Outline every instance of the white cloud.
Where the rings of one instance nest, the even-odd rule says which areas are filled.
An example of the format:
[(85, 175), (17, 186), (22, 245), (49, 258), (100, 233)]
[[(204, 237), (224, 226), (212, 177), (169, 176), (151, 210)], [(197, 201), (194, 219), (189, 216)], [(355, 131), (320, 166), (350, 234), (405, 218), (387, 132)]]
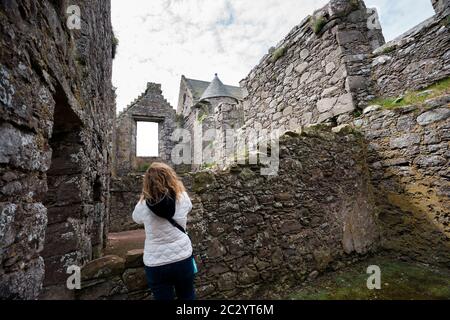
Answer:
[(162, 84), (163, 92), (174, 108), (177, 104), (179, 83), (182, 74), (192, 78), (211, 80), (216, 71), (225, 83), (237, 85), (268, 50), (286, 35), (291, 29), (316, 8), (321, 7), (326, 1), (305, 0), (300, 7), (297, 0), (285, 0), (282, 4), (277, 0), (257, 1), (235, 0), (154, 0), (150, 1), (130, 0), (112, 0), (112, 14), (113, 26), (119, 41), (118, 53), (114, 62), (113, 82), (117, 88), (118, 100), (118, 110), (122, 109), (144, 90), (147, 82), (157, 82)]
[[(147, 81), (161, 83), (164, 94), (174, 108), (177, 104), (180, 75), (203, 80), (211, 80), (216, 71), (225, 83), (235, 85), (248, 74), (270, 47), (275, 45), (296, 25), (306, 16), (325, 4), (328, 0), (261, 0), (257, 1), (241, 0), (155, 0), (148, 1), (135, 0), (112, 0), (112, 20), (114, 29), (119, 41), (118, 53), (114, 61), (113, 76), (113, 83), (118, 89), (117, 109), (119, 111), (145, 90)], [(412, 27), (433, 14), (430, 0), (415, 0), (413, 7), (410, 0), (366, 0), (367, 6), (379, 8), (384, 31), (388, 40)]]

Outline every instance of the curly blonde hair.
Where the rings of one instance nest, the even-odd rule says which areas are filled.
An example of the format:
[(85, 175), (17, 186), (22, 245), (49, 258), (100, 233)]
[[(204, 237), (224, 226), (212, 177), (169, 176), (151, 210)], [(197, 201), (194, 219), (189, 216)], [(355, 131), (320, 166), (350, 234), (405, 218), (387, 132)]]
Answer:
[(185, 188), (182, 182), (174, 170), (168, 165), (163, 163), (155, 162), (148, 168), (145, 174), (143, 182), (143, 188), (142, 193), (141, 200), (148, 200), (153, 203), (159, 202), (166, 195), (174, 195), (178, 201), (181, 196), (184, 191), (185, 193)]

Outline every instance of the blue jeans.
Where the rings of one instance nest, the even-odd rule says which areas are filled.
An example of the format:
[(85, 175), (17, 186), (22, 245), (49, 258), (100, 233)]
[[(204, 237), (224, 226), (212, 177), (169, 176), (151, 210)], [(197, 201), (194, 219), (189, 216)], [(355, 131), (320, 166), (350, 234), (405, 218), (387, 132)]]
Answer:
[(196, 298), (194, 284), (194, 277), (195, 279), (194, 269), (191, 256), (188, 259), (170, 264), (156, 267), (145, 267), (148, 285), (152, 292), (155, 300), (174, 300), (175, 296), (180, 300), (195, 300)]

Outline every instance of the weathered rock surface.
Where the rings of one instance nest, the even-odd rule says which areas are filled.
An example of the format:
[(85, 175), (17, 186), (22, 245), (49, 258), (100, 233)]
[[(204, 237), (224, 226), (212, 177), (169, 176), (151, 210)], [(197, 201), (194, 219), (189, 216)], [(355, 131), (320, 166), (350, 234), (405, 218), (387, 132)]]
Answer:
[[(445, 15), (438, 15), (431, 18), (408, 32), (375, 51), (376, 56), (373, 61), (372, 66), (372, 76), (375, 81), (373, 88), (373, 94), (379, 96), (387, 96), (394, 97), (402, 95), (407, 90), (417, 90), (428, 86), (442, 79), (450, 76), (449, 59), (447, 53), (450, 46), (450, 37), (448, 37), (449, 26), (445, 21)], [(448, 6), (448, 0), (442, 0), (446, 2)]]
[[(190, 220), (200, 270), (198, 292), (200, 297), (214, 298), (257, 297), (258, 290), (268, 284), (289, 286), (365, 256), (379, 245), (377, 219), (382, 225), (381, 247), (398, 255), (430, 263), (449, 265), (449, 162), (450, 116), (448, 95), (426, 100), (424, 105), (385, 110), (378, 106), (366, 108), (368, 101), (378, 96), (400, 97), (408, 90), (420, 89), (450, 76), (448, 24), (449, 0), (431, 0), (438, 14), (386, 45), (374, 11), (366, 9), (362, 1), (334, 0), (295, 27), (277, 47), (269, 52), (241, 83), (244, 94), (242, 103), (230, 98), (209, 100), (210, 113), (197, 110), (181, 121), (162, 95), (160, 85), (149, 83), (146, 92), (118, 117), (114, 149), (111, 149), (114, 124), (114, 95), (111, 84), (111, 61), (114, 50), (109, 1), (82, 2), (82, 30), (67, 30), (65, 2), (12, 0), (0, 3), (0, 118), (0, 298), (17, 299), (52, 298), (72, 296), (64, 287), (67, 266), (83, 264), (83, 290), (76, 292), (76, 299), (148, 299), (141, 251), (129, 251), (124, 258), (109, 256), (101, 257), (108, 228), (119, 231), (136, 228), (130, 217), (141, 187), (141, 177), (132, 175), (114, 179), (110, 193), (111, 161), (120, 176), (143, 169), (150, 161), (159, 160), (169, 162), (173, 144), (169, 139), (175, 126), (190, 128), (202, 121), (204, 128), (243, 128), (242, 132), (259, 124), (264, 128), (289, 128), (293, 130), (315, 123), (327, 123), (322, 131), (310, 126), (302, 135), (288, 134), (281, 140), (280, 171), (277, 177), (260, 176), (258, 166), (235, 166), (225, 173), (207, 171), (185, 176), (185, 182), (191, 191), (195, 209)], [(135, 121), (160, 122), (160, 158), (142, 159), (135, 157)], [(351, 123), (363, 132), (365, 140), (347, 124)], [(353, 111), (364, 110), (363, 116), (353, 120)], [(109, 218), (109, 205), (115, 208)], [(336, 121), (340, 126), (329, 129)]]
[[(282, 127), (294, 130), (296, 125), (304, 125), (329, 121), (340, 114), (350, 113), (358, 106), (359, 100), (366, 98), (369, 87), (370, 69), (362, 67), (373, 50), (372, 43), (384, 44), (384, 39), (380, 29), (367, 29), (368, 19), (374, 19), (373, 15), (368, 13), (362, 1), (334, 0), (323, 8), (317, 11), (311, 21), (307, 18), (290, 32), (277, 46), (278, 50), (285, 49), (285, 54), (274, 61), (272, 54), (268, 53), (241, 83), (248, 93), (244, 99), (245, 127), (254, 128), (256, 124), (261, 124), (263, 128)], [(282, 113), (273, 107), (284, 103), (290, 106), (289, 112)], [(321, 30), (316, 35), (313, 31), (315, 24), (325, 23)]]
[(377, 109), (367, 113), (354, 121), (355, 126), (360, 128), (368, 141), (369, 153), (369, 162), (377, 207), (379, 208), (383, 237), (382, 246), (392, 254), (434, 264), (446, 265), (450, 264), (450, 185), (447, 178), (450, 166), (450, 128), (449, 107), (444, 103), (432, 110), (418, 106), (409, 106), (391, 110)]
[(123, 273), (125, 266), (125, 260), (117, 256), (111, 256), (106, 256), (92, 261), (85, 265), (82, 269), (81, 275), (83, 280), (90, 280), (109, 277), (118, 275)]
[(109, 160), (112, 156), (110, 148), (115, 108), (111, 79), (112, 65), (112, 33), (109, 1), (86, 2), (74, 1), (82, 7), (81, 31), (67, 29), (67, 1), (31, 1), (14, 0), (0, 2), (0, 238), (0, 299), (36, 299), (40, 293), (43, 284), (53, 292), (63, 292), (54, 286), (65, 286), (67, 266), (81, 265), (100, 254), (107, 227), (110, 165)]
[[(269, 285), (292, 285), (307, 278), (310, 273), (318, 270), (322, 272), (329, 266), (336, 267), (340, 261), (362, 257), (376, 248), (378, 241), (378, 232), (369, 182), (363, 141), (358, 134), (354, 134), (349, 126), (345, 126), (335, 135), (330, 128), (309, 128), (303, 135), (289, 134), (281, 139), (280, 170), (278, 176), (272, 177), (261, 176), (259, 166), (236, 166), (226, 173), (207, 171), (191, 174), (183, 178), (193, 200), (194, 210), (189, 217), (189, 231), (195, 246), (196, 257), (200, 272), (197, 282), (198, 293), (201, 298), (254, 298), (258, 288)], [(132, 188), (125, 188), (121, 199), (132, 199)], [(128, 252), (127, 261), (135, 260), (140, 252)], [(141, 183), (135, 180), (136, 186)]]
[(445, 120), (450, 117), (450, 108), (440, 108), (427, 112), (426, 112), (421, 115), (417, 118), (417, 123), (423, 126), (431, 124), (438, 121)]

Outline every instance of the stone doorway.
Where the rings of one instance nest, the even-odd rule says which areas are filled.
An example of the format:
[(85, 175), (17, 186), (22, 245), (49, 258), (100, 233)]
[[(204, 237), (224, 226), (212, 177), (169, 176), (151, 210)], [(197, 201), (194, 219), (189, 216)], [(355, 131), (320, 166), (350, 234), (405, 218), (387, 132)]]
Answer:
[(52, 151), (51, 166), (47, 173), (48, 189), (44, 203), (48, 211), (48, 224), (46, 230), (45, 246), (42, 254), (45, 262), (45, 271), (44, 288), (57, 286), (64, 288), (67, 277), (66, 270), (69, 265), (81, 265), (86, 260), (80, 253), (80, 236), (83, 232), (78, 222), (84, 215), (84, 208), (81, 190), (84, 182), (82, 166), (84, 156), (81, 138), (82, 122), (66, 101), (65, 96), (62, 92), (54, 96), (55, 104), (53, 132), (49, 142)]

